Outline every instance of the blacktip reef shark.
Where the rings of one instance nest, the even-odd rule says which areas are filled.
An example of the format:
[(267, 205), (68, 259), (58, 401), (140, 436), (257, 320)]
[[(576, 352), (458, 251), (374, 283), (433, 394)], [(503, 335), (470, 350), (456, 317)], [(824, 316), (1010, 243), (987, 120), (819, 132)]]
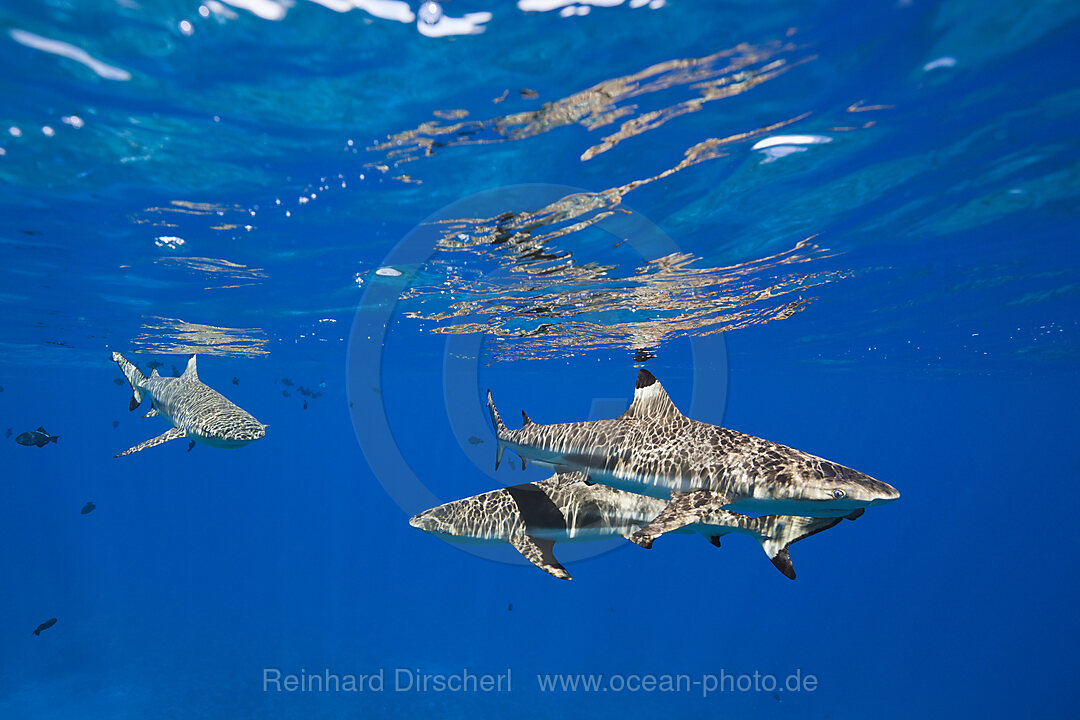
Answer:
[(190, 355), (185, 371), (178, 377), (162, 377), (154, 367), (151, 377), (144, 376), (137, 367), (117, 352), (113, 352), (111, 357), (118, 365), (131, 386), (133, 394), (128, 409), (134, 411), (148, 395), (151, 399), (152, 407), (144, 417), (162, 416), (175, 426), (166, 432), (114, 456), (120, 457), (179, 438), (185, 438), (216, 447), (233, 448), (242, 446), (264, 437), (266, 426), (198, 379), (195, 354)]
[[(629, 537), (656, 517), (665, 507), (665, 501), (586, 481), (583, 473), (558, 474), (543, 481), (504, 488), (444, 504), (415, 515), (409, 520), (412, 526), (446, 540), (459, 543), (509, 543), (534, 565), (560, 579), (570, 579), (570, 573), (554, 558), (554, 543), (596, 540), (617, 537)], [(719, 548), (719, 537), (732, 533), (746, 534), (755, 538), (776, 567), (788, 578), (795, 579), (795, 572), (787, 549), (790, 544), (832, 527), (841, 521), (840, 517), (820, 518), (773, 515), (755, 518), (724, 510), (712, 510), (702, 514), (697, 522), (684, 526), (675, 532), (699, 532)]]
[(616, 419), (547, 425), (534, 424), (523, 411), (523, 428), (510, 431), (501, 419), (488, 390), (487, 404), (497, 436), (496, 468), (505, 448), (512, 449), (525, 461), (560, 472), (583, 471), (591, 481), (669, 501), (659, 515), (629, 539), (646, 548), (662, 534), (699, 521), (707, 512), (721, 510), (749, 513), (817, 517), (859, 517), (866, 508), (892, 502), (900, 496), (894, 487), (842, 465), (766, 440), (688, 418), (679, 411), (655, 376), (643, 368), (638, 375), (633, 401), (628, 410)]

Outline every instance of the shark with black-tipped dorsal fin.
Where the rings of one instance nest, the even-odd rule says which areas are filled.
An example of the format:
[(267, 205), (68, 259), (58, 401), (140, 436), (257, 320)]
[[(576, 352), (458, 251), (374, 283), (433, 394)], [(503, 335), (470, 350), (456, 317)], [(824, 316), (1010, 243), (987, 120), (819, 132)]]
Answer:
[(681, 414), (655, 376), (643, 368), (639, 373), (632, 404), (622, 416), (608, 420), (546, 425), (535, 424), (523, 412), (524, 426), (510, 431), (503, 422), (488, 390), (487, 403), (498, 438), (496, 466), (505, 448), (510, 448), (526, 461), (561, 472), (584, 472), (592, 482), (669, 501), (660, 514), (629, 539), (647, 548), (659, 535), (699, 521), (705, 513), (721, 509), (736, 512), (813, 517), (859, 517), (866, 508), (895, 501), (900, 495), (892, 486), (857, 471), (798, 450), (729, 429), (696, 421)]
[[(570, 580), (570, 574), (555, 558), (553, 548), (556, 542), (575, 542), (631, 536), (655, 518), (664, 509), (665, 501), (586, 481), (583, 473), (556, 474), (543, 481), (503, 488), (441, 505), (418, 514), (410, 519), (411, 526), (449, 541), (461, 543), (491, 543), (508, 542), (533, 564), (557, 578)], [(842, 518), (818, 518), (775, 515), (754, 518), (725, 510), (705, 512), (698, 521), (675, 531), (700, 533), (718, 547), (720, 537), (731, 533), (746, 534), (755, 538), (773, 563), (785, 576), (794, 580), (795, 572), (787, 549), (790, 544), (837, 525)]]
[(233, 448), (242, 446), (264, 437), (266, 427), (251, 415), (199, 380), (195, 354), (190, 355), (185, 371), (178, 377), (162, 377), (155, 366), (150, 377), (144, 376), (137, 367), (117, 352), (112, 352), (112, 360), (117, 363), (133, 390), (129, 410), (135, 410), (148, 395), (151, 400), (151, 408), (144, 417), (163, 417), (175, 426), (163, 434), (139, 444), (115, 456), (120, 457), (179, 438), (185, 438), (216, 447)]

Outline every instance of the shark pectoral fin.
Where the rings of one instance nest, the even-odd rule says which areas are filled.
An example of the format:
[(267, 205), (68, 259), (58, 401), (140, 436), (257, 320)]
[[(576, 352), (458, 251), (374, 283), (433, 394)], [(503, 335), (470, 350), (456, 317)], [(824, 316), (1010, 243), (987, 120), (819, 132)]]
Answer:
[(145, 449), (151, 447), (162, 444), (170, 440), (181, 438), (186, 436), (185, 431), (179, 428), (173, 427), (164, 433), (156, 437), (150, 439), (114, 456), (119, 457), (131, 454)]
[(784, 548), (774, 555), (770, 557), (772, 564), (783, 574), (791, 580), (796, 580), (796, 574), (787, 548)]
[(713, 535), (711, 536), (707, 536), (708, 541), (717, 548), (721, 548), (720, 535)]
[(509, 543), (533, 564), (556, 578), (570, 580), (570, 574), (556, 559), (553, 552), (554, 541), (550, 539), (532, 537), (524, 532), (518, 532), (511, 537)]
[(630, 537), (631, 541), (645, 548), (650, 548), (655, 539), (665, 533), (673, 531), (698, 521), (704, 513), (720, 510), (728, 501), (724, 494), (708, 490), (699, 490), (686, 493), (672, 493), (672, 498), (656, 518), (643, 528)]
[(790, 579), (794, 580), (796, 576), (788, 549), (791, 544), (833, 527), (842, 521), (843, 517), (819, 518), (795, 516), (773, 516), (757, 517), (754, 522), (761, 527), (762, 533), (756, 536), (764, 551), (774, 566)]
[(861, 517), (865, 512), (865, 508), (858, 508), (858, 509), (849, 514), (844, 517), (849, 520), (853, 521)]

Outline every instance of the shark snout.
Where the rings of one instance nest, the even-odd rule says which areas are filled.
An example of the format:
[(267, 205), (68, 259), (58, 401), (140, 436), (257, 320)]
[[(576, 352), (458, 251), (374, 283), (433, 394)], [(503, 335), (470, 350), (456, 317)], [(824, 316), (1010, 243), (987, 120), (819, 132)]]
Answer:
[(409, 522), (411, 526), (425, 532), (433, 532), (437, 530), (438, 522), (429, 509), (410, 518)]
[(877, 485), (881, 487), (874, 487), (874, 497), (871, 502), (871, 506), (875, 506), (887, 504), (896, 500), (900, 497), (900, 493), (892, 486), (887, 483), (878, 481)]

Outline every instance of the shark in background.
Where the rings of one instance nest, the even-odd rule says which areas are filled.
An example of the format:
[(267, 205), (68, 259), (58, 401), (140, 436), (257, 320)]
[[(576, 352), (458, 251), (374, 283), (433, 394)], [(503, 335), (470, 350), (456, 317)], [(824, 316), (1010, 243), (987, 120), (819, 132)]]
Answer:
[(629, 539), (646, 548), (660, 535), (701, 521), (708, 513), (723, 510), (746, 513), (828, 518), (859, 517), (866, 508), (892, 502), (900, 496), (895, 488), (858, 471), (770, 441), (690, 419), (678, 410), (660, 383), (648, 370), (640, 369), (631, 407), (616, 419), (546, 425), (534, 424), (523, 411), (523, 426), (517, 430), (507, 429), (488, 390), (487, 404), (497, 436), (496, 468), (506, 447), (512, 449), (525, 461), (563, 473), (582, 472), (593, 482), (667, 501), (662, 512)]
[(168, 431), (116, 455), (120, 457), (179, 438), (185, 438), (215, 447), (237, 448), (264, 437), (266, 427), (251, 415), (199, 380), (195, 354), (190, 355), (186, 368), (179, 377), (162, 377), (155, 366), (150, 377), (143, 375), (137, 367), (117, 352), (113, 352), (111, 357), (118, 365), (132, 388), (129, 410), (135, 410), (148, 395), (151, 400), (151, 408), (144, 417), (163, 417), (173, 425)]
[[(577, 542), (630, 536), (655, 518), (665, 507), (665, 501), (588, 482), (582, 473), (558, 474), (542, 481), (503, 488), (444, 504), (420, 513), (410, 519), (411, 526), (446, 540), (459, 543), (509, 543), (534, 565), (557, 578), (570, 579), (570, 574), (555, 558), (553, 550), (555, 542)], [(724, 510), (713, 510), (702, 514), (697, 522), (680, 527), (677, 532), (702, 534), (719, 548), (719, 537), (733, 533), (749, 535), (756, 539), (774, 565), (788, 578), (795, 579), (795, 572), (787, 549), (792, 543), (835, 526), (842, 518), (817, 518), (773, 515), (754, 518)]]

